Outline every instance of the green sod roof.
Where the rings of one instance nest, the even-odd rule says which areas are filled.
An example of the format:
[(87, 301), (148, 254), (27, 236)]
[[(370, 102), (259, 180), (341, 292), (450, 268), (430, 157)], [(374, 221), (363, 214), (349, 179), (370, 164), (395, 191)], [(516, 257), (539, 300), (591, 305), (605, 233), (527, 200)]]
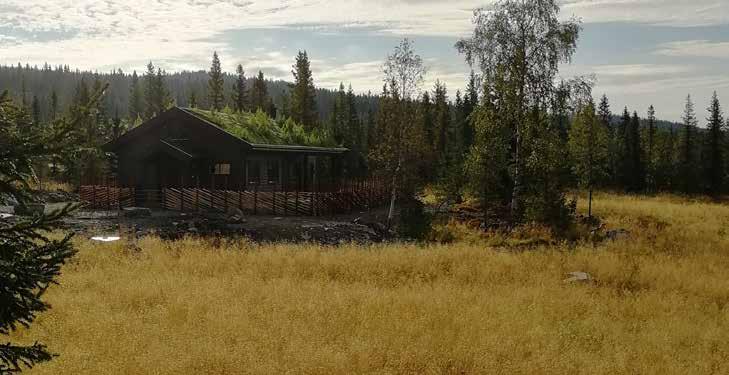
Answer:
[(210, 111), (191, 108), (183, 108), (188, 112), (221, 128), (239, 138), (253, 144), (302, 146), (313, 147), (326, 147), (331, 148), (339, 146), (327, 132), (318, 130), (310, 131), (305, 130), (303, 126), (290, 119), (280, 122), (271, 118), (265, 113), (261, 111), (254, 113), (245, 112), (241, 113), (235, 113), (228, 111)]

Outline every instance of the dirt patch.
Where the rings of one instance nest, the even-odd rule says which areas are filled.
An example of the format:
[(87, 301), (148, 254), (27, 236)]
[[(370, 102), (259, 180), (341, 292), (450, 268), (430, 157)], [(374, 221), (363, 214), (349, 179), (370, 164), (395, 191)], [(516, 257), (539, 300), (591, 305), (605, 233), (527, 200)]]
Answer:
[(256, 242), (310, 242), (331, 245), (346, 243), (370, 244), (385, 241), (393, 237), (380, 221), (383, 213), (377, 212), (326, 218), (262, 216), (246, 216), (206, 213), (193, 214), (164, 211), (153, 211), (151, 216), (143, 217), (126, 217), (117, 211), (87, 211), (81, 210), (62, 220), (61, 229), (73, 231), (87, 237), (112, 235), (124, 238), (154, 235), (171, 241), (187, 236), (237, 238), (247, 238)]

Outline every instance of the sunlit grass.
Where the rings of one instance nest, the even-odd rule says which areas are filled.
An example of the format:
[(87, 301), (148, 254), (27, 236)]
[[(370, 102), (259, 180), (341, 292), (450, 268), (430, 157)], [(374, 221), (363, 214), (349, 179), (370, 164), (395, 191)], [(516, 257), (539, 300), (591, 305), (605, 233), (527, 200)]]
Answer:
[[(487, 237), (463, 235), (468, 240), (454, 244), (429, 246), (405, 245), (348, 246), (333, 248), (310, 245), (254, 245), (240, 241), (216, 248), (206, 241), (192, 240), (170, 243), (148, 238), (139, 242), (140, 253), (125, 244), (97, 245), (78, 239), (80, 253), (66, 269), (60, 283), (47, 293), (53, 309), (40, 318), (30, 331), (17, 333), (16, 338), (28, 342), (39, 339), (61, 356), (31, 372), (40, 374), (117, 373), (127, 374), (344, 373), (665, 374), (729, 374), (729, 233), (729, 207), (708, 202), (690, 202), (674, 197), (645, 198), (598, 194), (593, 208), (613, 228), (627, 228), (631, 233), (629, 240), (593, 245), (535, 248), (517, 251), (491, 246)], [(588, 271), (597, 281), (587, 284), (564, 284), (566, 272)]]

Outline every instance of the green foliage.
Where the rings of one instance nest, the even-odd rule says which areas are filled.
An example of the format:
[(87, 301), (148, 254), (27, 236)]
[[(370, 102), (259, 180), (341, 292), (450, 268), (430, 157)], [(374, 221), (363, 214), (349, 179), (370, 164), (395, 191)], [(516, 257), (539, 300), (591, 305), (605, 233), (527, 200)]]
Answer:
[(235, 83), (233, 86), (233, 93), (232, 97), (233, 107), (237, 112), (240, 112), (248, 110), (248, 95), (246, 85), (246, 80), (245, 73), (243, 69), (242, 65), (239, 64), (236, 71), (237, 74)]
[(191, 112), (212, 123), (217, 125), (232, 134), (246, 141), (257, 144), (288, 145), (294, 145), (324, 147), (337, 147), (338, 145), (328, 132), (316, 129), (308, 131), (301, 125), (290, 119), (279, 121), (273, 119), (260, 109), (256, 113), (244, 112), (234, 112), (230, 110), (215, 112), (197, 109), (187, 109)]
[(223, 75), (221, 65), (217, 52), (214, 52), (211, 67), (208, 73), (209, 77), (208, 84), (208, 96), (210, 104), (210, 108), (215, 111), (220, 111), (224, 105), (224, 100)]
[(724, 138), (724, 119), (720, 103), (716, 92), (714, 92), (708, 109), (709, 113), (705, 146), (705, 155), (703, 165), (704, 177), (707, 187), (706, 192), (715, 196), (723, 192), (725, 171), (724, 160), (725, 145)]
[[(56, 282), (62, 266), (75, 252), (70, 242), (70, 235), (58, 240), (49, 239), (45, 233), (56, 228), (58, 219), (68, 214), (74, 207), (70, 205), (56, 212), (38, 216), (29, 221), (14, 224), (0, 219), (0, 335), (7, 335), (21, 327), (29, 327), (38, 315), (51, 307), (41, 299), (47, 288)], [(55, 127), (58, 131), (50, 133), (42, 131), (39, 127), (27, 128), (29, 121), (26, 111), (12, 104), (7, 92), (0, 94), (0, 195), (13, 195), (24, 207), (33, 200), (29, 185), (36, 178), (33, 162), (35, 158), (46, 158), (69, 146), (69, 135), (73, 127), (64, 121), (59, 121)], [(31, 346), (22, 346), (6, 343), (0, 345), (0, 373), (20, 371), (22, 366), (31, 367), (38, 363), (51, 360), (52, 356), (45, 345), (37, 343)]]
[[(552, 115), (559, 112), (559, 90), (554, 86), (561, 63), (569, 62), (576, 49), (580, 26), (579, 21), (573, 19), (563, 22), (558, 18), (559, 6), (555, 0), (538, 0), (532, 1), (502, 0), (489, 7), (476, 10), (474, 17), (475, 29), (471, 38), (460, 40), (456, 46), (465, 56), (468, 63), (481, 69), (485, 98), (480, 103), (481, 111), (474, 117), (477, 138), (487, 135), (495, 138), (476, 141), (468, 165), (473, 174), (468, 178), (474, 182), (476, 192), (483, 192), (485, 213), (489, 208), (488, 200), (495, 192), (500, 202), (509, 201), (512, 223), (533, 220), (550, 224), (569, 216), (564, 197), (566, 182), (564, 178), (566, 152), (563, 139)], [(485, 171), (485, 164), (493, 170)], [(493, 156), (486, 152), (497, 152)]]
[(307, 129), (312, 129), (317, 126), (318, 118), (316, 100), (316, 94), (308, 56), (306, 51), (299, 51), (293, 69), (294, 82), (291, 91), (290, 115), (294, 120), (303, 125)]
[(591, 188), (603, 181), (607, 176), (609, 166), (608, 151), (608, 135), (607, 130), (596, 116), (593, 102), (580, 109), (574, 118), (570, 129), (568, 145), (573, 172), (578, 179), (579, 184), (583, 187)]
[(699, 176), (697, 172), (700, 170), (698, 161), (697, 150), (697, 127), (698, 121), (695, 112), (693, 103), (689, 94), (687, 98), (683, 118), (683, 123), (682, 132), (680, 137), (679, 154), (678, 162), (679, 166), (681, 179), (679, 183), (681, 189), (684, 193), (693, 194), (699, 192)]
[(413, 198), (408, 198), (403, 201), (399, 219), (398, 230), (399, 235), (406, 238), (421, 240), (425, 239), (429, 235), (431, 230), (432, 216), (430, 213), (426, 212), (425, 206), (420, 200)]

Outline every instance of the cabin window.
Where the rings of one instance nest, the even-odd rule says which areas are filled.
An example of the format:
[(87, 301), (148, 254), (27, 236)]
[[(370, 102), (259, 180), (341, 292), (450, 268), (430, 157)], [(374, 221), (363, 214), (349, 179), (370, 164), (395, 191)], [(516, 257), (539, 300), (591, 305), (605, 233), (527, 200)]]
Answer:
[(230, 175), (231, 165), (226, 163), (220, 163), (215, 165), (214, 172), (215, 175)]
[(279, 180), (279, 164), (278, 160), (270, 160), (267, 164), (267, 179), (269, 184), (277, 184)]

